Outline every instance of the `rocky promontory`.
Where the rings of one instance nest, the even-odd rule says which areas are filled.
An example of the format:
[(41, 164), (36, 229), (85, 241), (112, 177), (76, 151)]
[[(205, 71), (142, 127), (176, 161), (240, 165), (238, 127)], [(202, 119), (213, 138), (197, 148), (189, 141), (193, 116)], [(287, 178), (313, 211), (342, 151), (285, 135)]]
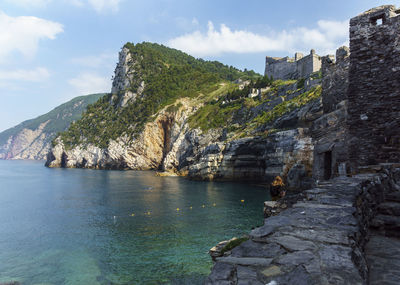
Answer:
[[(46, 165), (52, 167), (79, 167), (99, 169), (155, 169), (182, 175), (201, 180), (248, 180), (271, 181), (277, 176), (292, 177), (289, 183), (294, 187), (310, 185), (305, 177), (310, 176), (313, 149), (310, 130), (313, 121), (322, 115), (320, 79), (317, 74), (307, 80), (272, 81), (266, 77), (251, 75), (224, 66), (197, 60), (175, 50), (153, 44), (144, 43), (136, 45), (126, 45), (121, 51), (114, 78), (112, 93), (88, 110), (80, 121), (55, 140), (55, 144), (48, 156)], [(170, 84), (170, 73), (174, 76), (183, 76), (181, 85), (186, 85), (184, 90), (179, 89), (164, 101), (162, 88), (153, 86), (158, 81), (162, 84)], [(185, 74), (192, 72), (208, 80), (200, 83), (181, 74), (179, 68), (185, 69)], [(103, 125), (99, 132), (83, 131), (95, 125)], [(134, 111), (148, 114), (147, 118), (139, 117)], [(149, 53), (153, 55), (152, 61), (146, 62)], [(168, 57), (170, 53), (175, 54), (174, 60)], [(165, 76), (159, 79), (158, 74), (164, 72)], [(152, 93), (157, 89), (161, 93)], [(153, 53), (157, 55), (156, 61)]]

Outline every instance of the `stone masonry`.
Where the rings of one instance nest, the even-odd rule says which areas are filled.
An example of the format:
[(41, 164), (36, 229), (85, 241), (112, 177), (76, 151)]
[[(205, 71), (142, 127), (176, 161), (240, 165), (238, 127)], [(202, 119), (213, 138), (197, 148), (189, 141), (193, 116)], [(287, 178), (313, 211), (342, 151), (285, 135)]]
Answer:
[(280, 79), (285, 80), (292, 79), (305, 78), (309, 76), (314, 72), (320, 71), (321, 67), (321, 57), (316, 54), (315, 50), (311, 50), (310, 54), (304, 57), (302, 53), (296, 53), (294, 58), (285, 57), (283, 58), (270, 57), (266, 56), (266, 64), (265, 73), (268, 77), (272, 77), (275, 79)]
[(347, 97), (349, 77), (349, 67), (350, 63), (349, 50), (347, 47), (341, 47), (336, 52), (336, 62), (332, 56), (327, 56), (322, 58), (322, 92), (323, 116), (313, 122), (312, 133), (314, 148), (313, 177), (317, 180), (326, 180), (340, 175), (344, 175), (349, 172), (348, 167), (348, 148), (347, 141), (348, 135), (347, 126), (348, 102)]
[(354, 173), (358, 167), (387, 162), (400, 162), (400, 15), (400, 10), (396, 10), (395, 6), (388, 5), (372, 9), (350, 20), (350, 71), (348, 97), (349, 103), (348, 111), (349, 115), (348, 123), (350, 138), (349, 143), (350, 147), (349, 156)]

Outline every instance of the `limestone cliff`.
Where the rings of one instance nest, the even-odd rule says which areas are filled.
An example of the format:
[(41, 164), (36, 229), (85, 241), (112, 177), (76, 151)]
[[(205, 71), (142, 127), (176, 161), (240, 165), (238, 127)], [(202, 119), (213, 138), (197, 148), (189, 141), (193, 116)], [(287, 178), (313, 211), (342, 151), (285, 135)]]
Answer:
[(182, 105), (179, 109), (172, 113), (165, 110), (160, 111), (155, 120), (146, 124), (143, 130), (138, 137), (131, 140), (125, 135), (110, 141), (108, 147), (103, 149), (93, 144), (89, 144), (84, 146), (80, 145), (72, 149), (67, 149), (60, 138), (57, 139), (57, 143), (49, 155), (47, 165), (51, 167), (81, 167), (99, 169), (134, 169), (139, 170), (160, 169), (163, 163), (165, 157), (169, 154), (169, 165), (175, 170), (174, 161), (171, 157), (171, 149), (181, 141), (181, 137), (187, 130), (187, 125), (185, 122), (192, 109), (184, 100), (180, 100)]
[(82, 96), (75, 98), (68, 102), (57, 107), (48, 113), (31, 120), (26, 121), (12, 128), (0, 133), (0, 159), (21, 159), (44, 160), (51, 147), (51, 142), (57, 133), (65, 130), (73, 120), (78, 120), (85, 109), (87, 105), (94, 102), (105, 94), (92, 94), (94, 95)]
[[(55, 145), (49, 153), (46, 165), (50, 167), (79, 167), (99, 169), (154, 169), (202, 180), (245, 180), (272, 181), (278, 174), (284, 177), (290, 187), (306, 187), (308, 182), (305, 178), (310, 175), (313, 149), (309, 129), (313, 121), (322, 115), (319, 80), (297, 81), (263, 81), (260, 76), (252, 81), (245, 79), (248, 75), (219, 64), (200, 61), (164, 47), (146, 43), (135, 46), (125, 46), (121, 51), (116, 70), (111, 94), (88, 108), (82, 119), (71, 125), (70, 129), (55, 140)], [(162, 87), (168, 84), (177, 90), (165, 99)], [(198, 83), (199, 77), (208, 80)], [(234, 81), (227, 79), (244, 78)], [(227, 76), (227, 71), (234, 72)]]

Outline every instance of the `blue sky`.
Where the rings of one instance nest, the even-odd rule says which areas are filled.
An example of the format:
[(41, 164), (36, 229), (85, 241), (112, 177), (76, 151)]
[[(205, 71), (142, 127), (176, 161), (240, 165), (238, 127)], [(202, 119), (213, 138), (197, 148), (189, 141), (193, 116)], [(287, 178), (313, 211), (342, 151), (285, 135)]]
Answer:
[(118, 0), (0, 0), (0, 131), (47, 112), (58, 105), (80, 95), (111, 91), (111, 81), (119, 50), (128, 41), (135, 43), (145, 41), (157, 42), (183, 50), (194, 56), (215, 60), (240, 68), (251, 69), (263, 73), (265, 55), (280, 56), (292, 55), (296, 51), (308, 52), (312, 47), (321, 55), (333, 52), (336, 48), (348, 42), (348, 19), (370, 8), (386, 4), (400, 5), (399, 1), (351, 0), (290, 1), (250, 0), (246, 1), (226, 0), (160, 0), (156, 1)]

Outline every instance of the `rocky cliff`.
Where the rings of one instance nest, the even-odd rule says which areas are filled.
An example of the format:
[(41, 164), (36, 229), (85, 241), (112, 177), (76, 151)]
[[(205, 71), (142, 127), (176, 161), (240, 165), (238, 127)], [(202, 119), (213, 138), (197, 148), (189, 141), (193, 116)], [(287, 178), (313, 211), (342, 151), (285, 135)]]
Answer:
[(94, 95), (82, 96), (75, 98), (68, 102), (57, 107), (48, 113), (31, 120), (26, 121), (1, 133), (0, 134), (0, 159), (21, 159), (44, 160), (51, 147), (51, 142), (58, 132), (66, 130), (71, 122), (80, 118), (82, 112), (86, 109), (87, 105), (96, 101), (105, 94), (92, 94)]
[[(319, 80), (297, 81), (271, 81), (260, 76), (252, 78), (247, 74), (215, 62), (196, 60), (180, 52), (156, 45), (146, 44), (126, 45), (121, 51), (114, 78), (112, 93), (90, 107), (80, 120), (57, 138), (45, 165), (52, 167), (80, 167), (100, 169), (155, 169), (203, 180), (248, 180), (271, 181), (278, 175), (285, 177), (289, 186), (300, 187), (299, 183), (308, 183), (306, 179), (299, 180), (310, 175), (313, 149), (309, 129), (313, 121), (322, 115)], [(163, 87), (169, 84), (173, 90), (165, 100)]]

